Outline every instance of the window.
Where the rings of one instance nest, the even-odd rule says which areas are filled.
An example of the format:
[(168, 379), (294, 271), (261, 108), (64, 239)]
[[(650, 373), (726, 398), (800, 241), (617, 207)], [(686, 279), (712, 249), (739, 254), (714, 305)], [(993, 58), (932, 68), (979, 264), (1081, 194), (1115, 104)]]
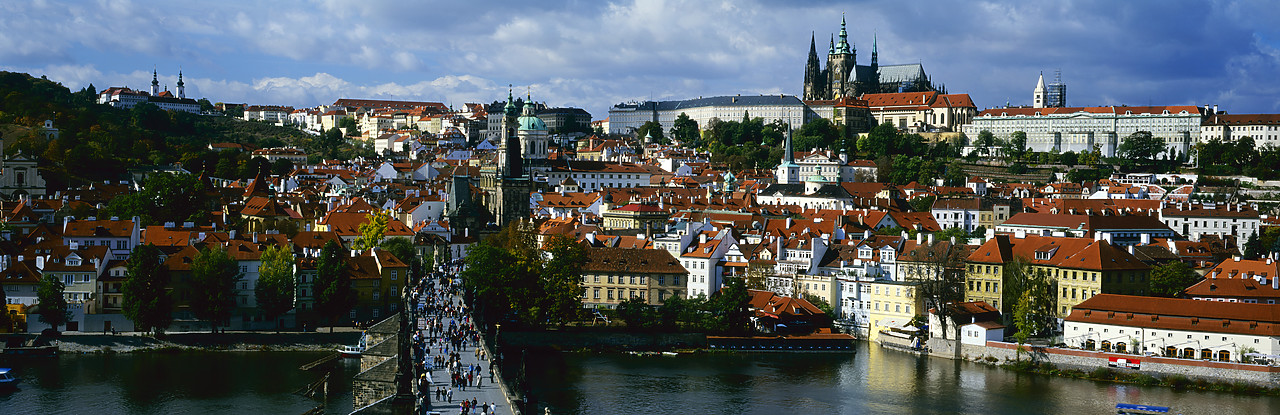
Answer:
[(593, 294), (593, 298), (596, 299), (600, 299), (600, 290), (599, 288), (595, 288)]
[(394, 281), (398, 279), (398, 271), (396, 270), (392, 270), (391, 273), (391, 280)]
[(240, 266), (240, 270), (239, 272), (243, 274), (246, 273), (247, 273), (248, 269), (247, 265), (242, 265)]
[(614, 299), (614, 294), (612, 289), (608, 290), (607, 291), (607, 299), (611, 300)]

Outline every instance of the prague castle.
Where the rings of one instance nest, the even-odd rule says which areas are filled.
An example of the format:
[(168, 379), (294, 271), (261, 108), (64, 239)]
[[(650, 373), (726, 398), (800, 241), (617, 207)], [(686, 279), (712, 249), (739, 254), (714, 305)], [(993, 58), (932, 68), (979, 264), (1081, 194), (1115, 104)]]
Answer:
[(837, 40), (833, 35), (828, 51), (827, 65), (823, 69), (817, 53), (815, 38), (811, 37), (811, 44), (804, 75), (803, 100), (832, 100), (847, 97), (858, 97), (864, 94), (937, 91), (925, 73), (921, 64), (879, 65), (878, 58), (877, 42), (873, 39), (870, 65), (857, 65), (857, 47), (848, 41), (848, 35), (843, 17)]

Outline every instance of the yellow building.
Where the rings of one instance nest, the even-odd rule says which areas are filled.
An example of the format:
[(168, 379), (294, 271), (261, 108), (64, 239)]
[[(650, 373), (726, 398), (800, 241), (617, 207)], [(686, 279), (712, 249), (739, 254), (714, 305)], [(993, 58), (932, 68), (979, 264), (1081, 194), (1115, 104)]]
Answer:
[(587, 248), (587, 262), (583, 264), (583, 303), (585, 307), (614, 308), (621, 302), (637, 297), (645, 300), (647, 304), (655, 306), (663, 304), (666, 299), (674, 297), (685, 297), (688, 272), (668, 251), (658, 249), (604, 248)]
[(869, 298), (871, 307), (868, 315), (870, 332), (869, 340), (873, 342), (877, 341), (882, 330), (886, 331), (896, 328), (908, 326), (914, 317), (925, 314), (924, 305), (924, 299), (919, 290), (919, 282), (879, 280), (867, 283), (871, 290)]
[(1017, 257), (1026, 258), (1032, 272), (1045, 273), (1057, 283), (1056, 310), (1060, 316), (1067, 316), (1075, 305), (1100, 293), (1135, 295), (1147, 295), (1150, 267), (1124, 249), (1106, 242), (1085, 238), (1051, 237), (1028, 235), (1021, 238), (1009, 235), (997, 235), (967, 257), (966, 264), (966, 301), (984, 301), (996, 308), (1008, 309), (1007, 299), (1002, 298), (1003, 267)]

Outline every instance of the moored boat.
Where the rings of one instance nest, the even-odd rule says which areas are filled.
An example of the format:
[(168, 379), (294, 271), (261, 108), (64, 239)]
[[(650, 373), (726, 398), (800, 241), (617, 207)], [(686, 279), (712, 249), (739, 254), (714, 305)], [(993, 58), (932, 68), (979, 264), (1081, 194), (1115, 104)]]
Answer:
[(19, 381), (17, 377), (12, 374), (12, 370), (9, 368), (0, 368), (0, 388), (8, 388), (15, 387)]

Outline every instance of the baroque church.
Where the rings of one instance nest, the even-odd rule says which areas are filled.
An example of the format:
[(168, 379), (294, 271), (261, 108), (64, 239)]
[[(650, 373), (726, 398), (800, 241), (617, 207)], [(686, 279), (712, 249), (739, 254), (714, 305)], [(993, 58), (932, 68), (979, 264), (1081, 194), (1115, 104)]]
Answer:
[(805, 69), (803, 100), (833, 100), (847, 97), (854, 98), (870, 93), (888, 93), (938, 91), (925, 73), (921, 64), (879, 65), (877, 43), (874, 37), (869, 65), (858, 65), (856, 46), (849, 41), (843, 16), (838, 37), (833, 36), (829, 47), (826, 68), (822, 67), (816, 48), (816, 39), (812, 36), (808, 58)]

